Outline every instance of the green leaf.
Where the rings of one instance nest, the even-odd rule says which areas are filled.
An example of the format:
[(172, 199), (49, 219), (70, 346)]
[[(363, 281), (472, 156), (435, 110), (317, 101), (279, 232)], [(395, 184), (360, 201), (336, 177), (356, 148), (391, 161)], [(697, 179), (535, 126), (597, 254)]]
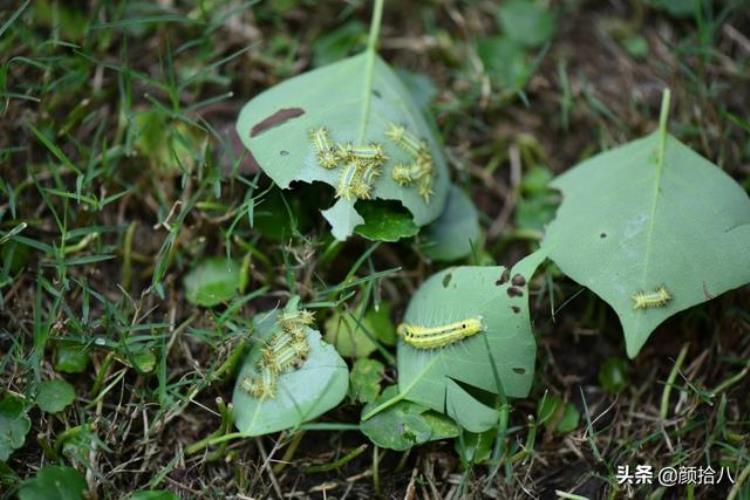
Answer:
[(529, 47), (535, 47), (543, 44), (551, 38), (555, 27), (555, 20), (554, 15), (535, 1), (529, 0), (512, 0), (502, 3), (498, 10), (498, 20), (505, 34), (511, 39)]
[(232, 260), (221, 257), (203, 259), (192, 271), (185, 276), (183, 282), (187, 300), (194, 304), (209, 307), (228, 301), (237, 295), (240, 281), (239, 265)]
[(447, 261), (456, 260), (469, 256), (474, 248), (480, 243), (481, 233), (477, 211), (470, 197), (458, 186), (452, 185), (445, 208), (440, 217), (426, 228), (425, 235), (425, 244), (423, 250), (426, 255), (434, 260)]
[(580, 415), (576, 407), (570, 403), (566, 403), (558, 396), (545, 394), (539, 402), (537, 410), (538, 423), (542, 425), (550, 432), (564, 434), (573, 431), (578, 426)]
[(438, 92), (436, 85), (429, 75), (413, 72), (399, 68), (396, 72), (404, 85), (409, 91), (413, 101), (422, 111), (426, 111), (437, 96)]
[(325, 332), (325, 339), (328, 343), (333, 344), (338, 352), (345, 357), (366, 357), (377, 349), (377, 345), (370, 337), (375, 335), (373, 328), (365, 315), (358, 324), (359, 313), (345, 313), (343, 314), (336, 312), (326, 321), (324, 326)]
[[(429, 441), (454, 437), (459, 434), (459, 429), (450, 419), (423, 406), (407, 401), (400, 401), (366, 421), (361, 423), (361, 430), (372, 442), (381, 447), (401, 451)], [(379, 399), (363, 408), (363, 415), (379, 405), (397, 396), (398, 389), (395, 385), (385, 389)]]
[(396, 343), (396, 330), (391, 318), (391, 303), (383, 301), (379, 303), (377, 309), (373, 308), (368, 311), (365, 317), (368, 324), (372, 327), (372, 332), (379, 341), (389, 346), (394, 346)]
[(524, 87), (533, 74), (534, 67), (522, 45), (504, 36), (496, 36), (482, 39), (477, 42), (477, 53), (487, 73), (494, 84), (502, 89), (507, 93), (515, 93)]
[[(551, 186), (562, 191), (564, 199), (555, 219), (548, 227), (543, 244), (552, 259), (566, 275), (592, 290), (615, 309), (623, 326), (628, 356), (635, 357), (654, 329), (665, 320), (678, 312), (711, 299), (750, 280), (750, 199), (740, 186), (717, 167), (671, 136), (658, 132), (585, 161), (556, 179)], [(672, 299), (660, 307), (634, 309), (634, 293), (654, 293), (663, 285)]]
[(616, 394), (623, 391), (629, 384), (626, 361), (621, 358), (613, 357), (606, 360), (601, 367), (598, 374), (598, 380), (603, 389), (609, 393)]
[(24, 400), (10, 394), (5, 394), (2, 400), (0, 400), (0, 435), (0, 461), (7, 461), (13, 451), (23, 446), (25, 438), (31, 427), (31, 422), (26, 413), (26, 406)]
[[(294, 180), (309, 183), (319, 181), (337, 188), (344, 166), (328, 169), (319, 166), (310, 136), (310, 130), (326, 127), (334, 144), (351, 143), (361, 145), (376, 143), (382, 146), (388, 159), (374, 185), (372, 199), (400, 201), (411, 214), (417, 226), (425, 225), (439, 216), (445, 203), (449, 184), (447, 168), (440, 146), (402, 82), (390, 67), (374, 51), (367, 52), (298, 76), (272, 88), (251, 100), (241, 111), (237, 124), (238, 134), (256, 162), (277, 185), (286, 190)], [(425, 140), (435, 168), (434, 195), (426, 202), (415, 186), (401, 186), (392, 179), (391, 168), (399, 162), (410, 163), (412, 158), (385, 136), (386, 131), (393, 123), (403, 125), (414, 135)], [(351, 235), (354, 228), (364, 221), (355, 208), (354, 201), (342, 198), (323, 213), (332, 226), (332, 232), (337, 239), (344, 239)]]
[(175, 494), (167, 490), (144, 490), (131, 494), (128, 498), (128, 500), (177, 500), (180, 498)]
[(429, 278), (413, 296), (404, 318), (405, 323), (427, 327), (451, 323), (481, 316), (485, 331), (441, 348), (428, 350), (415, 348), (400, 341), (398, 347), (399, 396), (441, 412), (445, 412), (462, 427), (472, 432), (483, 432), (496, 425), (499, 414), (492, 403), (488, 406), (481, 395), (496, 395), (503, 391), (508, 397), (525, 397), (529, 392), (533, 378), (535, 355), (535, 340), (531, 331), (528, 307), (528, 283), (537, 266), (546, 258), (544, 252), (537, 252), (518, 262), (509, 273), (502, 267), (461, 267), (449, 268)]
[(66, 373), (82, 373), (87, 368), (89, 361), (88, 350), (85, 345), (79, 343), (62, 341), (58, 344), (55, 353), (55, 359), (54, 366), (56, 371)]
[(75, 400), (75, 391), (72, 385), (63, 380), (49, 380), (41, 383), (35, 402), (41, 410), (50, 413), (56, 413), (63, 410)]
[[(257, 366), (261, 358), (264, 341), (280, 331), (276, 321), (278, 312), (271, 312), (258, 319), (255, 333), (253, 337), (258, 342), (250, 351), (244, 361), (234, 389), (233, 397), (235, 424), (239, 431), (249, 436), (261, 435), (292, 428), (317, 417), (339, 404), (347, 393), (349, 376), (346, 364), (333, 347), (323, 342), (319, 332), (303, 326), (310, 349), (308, 357), (301, 367), (278, 375), (276, 393), (275, 397), (270, 399), (259, 399), (251, 396), (240, 386), (246, 377), (259, 377)], [(287, 312), (296, 310), (296, 305), (293, 300), (287, 308)]]
[(408, 211), (399, 205), (391, 203), (373, 202), (360, 202), (357, 206), (360, 214), (365, 221), (355, 229), (355, 233), (370, 240), (394, 242), (404, 238), (416, 235), (419, 230)]
[(18, 494), (19, 500), (81, 500), (87, 487), (85, 479), (77, 470), (70, 467), (61, 466), (47, 465), (40, 470), (35, 477), (25, 482)]
[(375, 400), (378, 396), (380, 392), (380, 383), (384, 373), (385, 367), (380, 361), (363, 358), (358, 360), (353, 364), (350, 376), (350, 380), (349, 393), (353, 400), (363, 403), (369, 403)]
[(455, 440), (455, 449), (465, 464), (477, 464), (486, 461), (490, 457), (494, 441), (497, 434), (496, 429), (492, 429), (481, 433), (475, 433), (464, 431), (460, 437)]

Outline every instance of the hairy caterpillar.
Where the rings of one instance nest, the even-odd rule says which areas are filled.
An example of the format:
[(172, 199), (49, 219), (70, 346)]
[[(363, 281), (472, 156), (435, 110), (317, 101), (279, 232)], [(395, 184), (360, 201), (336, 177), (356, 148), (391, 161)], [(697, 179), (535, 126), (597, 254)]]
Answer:
[(633, 295), (632, 298), (634, 302), (634, 310), (653, 308), (665, 306), (672, 298), (669, 292), (664, 286), (660, 286), (652, 293), (647, 293), (640, 291)]
[(373, 143), (372, 144), (361, 146), (349, 146), (349, 152), (354, 159), (357, 160), (363, 164), (375, 164), (377, 167), (381, 165), (388, 159), (381, 145)]
[(419, 349), (431, 349), (440, 348), (481, 332), (485, 330), (481, 316), (479, 316), (448, 324), (432, 327), (425, 327), (403, 323), (397, 327), (397, 334), (402, 337), (405, 343)]
[(244, 378), (240, 386), (245, 392), (258, 399), (273, 399), (276, 395), (277, 376), (270, 370), (266, 368), (261, 370), (260, 377), (256, 378), (248, 377)]
[(434, 168), (431, 157), (425, 153), (419, 157), (415, 162), (408, 164), (401, 163), (394, 166), (391, 172), (392, 177), (399, 185), (406, 186), (417, 183), (419, 193), (428, 203), (430, 197), (433, 193), (432, 189), (433, 181), (433, 172)]
[(427, 152), (427, 143), (412, 134), (402, 125), (391, 123), (388, 128), (385, 134), (388, 138), (392, 140), (396, 145), (416, 159), (419, 155)]
[(350, 162), (345, 167), (341, 174), (336, 192), (336, 196), (349, 200), (355, 198), (357, 198), (356, 193), (358, 189), (357, 184), (359, 181), (359, 165), (355, 162)]
[(379, 165), (373, 162), (368, 162), (361, 170), (361, 172), (357, 179), (352, 186), (351, 190), (353, 195), (358, 198), (365, 199), (369, 199), (371, 198), (375, 183), (381, 172)]
[(335, 168), (338, 164), (338, 160), (331, 142), (329, 133), (327, 127), (320, 127), (310, 132), (310, 137), (317, 154), (317, 159), (320, 166), (327, 169)]

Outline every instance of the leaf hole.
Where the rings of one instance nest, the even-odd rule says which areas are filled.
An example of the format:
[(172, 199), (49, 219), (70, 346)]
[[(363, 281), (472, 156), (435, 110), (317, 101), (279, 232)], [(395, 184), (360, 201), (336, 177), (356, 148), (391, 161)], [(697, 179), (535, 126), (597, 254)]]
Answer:
[(443, 279), (442, 282), (443, 287), (446, 288), (448, 287), (452, 279), (452, 275), (451, 273), (447, 273)]

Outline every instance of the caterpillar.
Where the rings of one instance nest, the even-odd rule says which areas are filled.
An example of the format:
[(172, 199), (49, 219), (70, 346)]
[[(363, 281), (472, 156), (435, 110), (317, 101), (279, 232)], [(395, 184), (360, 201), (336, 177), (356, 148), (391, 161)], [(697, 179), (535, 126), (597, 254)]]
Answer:
[(427, 143), (423, 140), (421, 140), (412, 134), (402, 125), (391, 123), (386, 131), (385, 135), (396, 144), (396, 145), (416, 159), (421, 154), (425, 153), (427, 150)]
[(259, 378), (245, 377), (240, 385), (241, 389), (251, 395), (251, 396), (262, 400), (275, 398), (276, 394), (277, 376), (269, 369), (262, 369)]
[(441, 348), (481, 332), (485, 330), (482, 317), (479, 316), (448, 324), (432, 327), (425, 327), (403, 323), (397, 327), (397, 334), (402, 337), (405, 343), (419, 349), (430, 349)]
[(371, 198), (375, 183), (381, 172), (380, 166), (373, 162), (368, 162), (361, 170), (360, 174), (352, 186), (352, 193), (355, 197), (363, 199), (369, 199)]
[(406, 186), (416, 183), (418, 184), (418, 192), (424, 198), (426, 202), (429, 202), (430, 197), (433, 193), (432, 187), (434, 178), (434, 167), (431, 157), (426, 153), (420, 155), (415, 162), (408, 164), (401, 163), (394, 166), (391, 172), (392, 177), (399, 185)]
[(662, 307), (672, 300), (672, 297), (668, 291), (664, 286), (660, 286), (652, 293), (646, 293), (642, 291), (637, 292), (631, 297), (634, 302), (634, 310)]
[(357, 185), (359, 181), (359, 166), (356, 162), (352, 162), (347, 164), (341, 174), (336, 192), (336, 196), (349, 200), (357, 198), (356, 193), (358, 189)]
[(381, 165), (388, 159), (381, 145), (374, 143), (363, 146), (351, 146), (350, 152), (354, 159), (363, 163), (374, 164), (377, 166)]
[(320, 127), (310, 132), (310, 137), (313, 143), (314, 148), (317, 154), (317, 159), (320, 166), (327, 169), (335, 168), (338, 164), (338, 160), (331, 142), (329, 133), (327, 127)]

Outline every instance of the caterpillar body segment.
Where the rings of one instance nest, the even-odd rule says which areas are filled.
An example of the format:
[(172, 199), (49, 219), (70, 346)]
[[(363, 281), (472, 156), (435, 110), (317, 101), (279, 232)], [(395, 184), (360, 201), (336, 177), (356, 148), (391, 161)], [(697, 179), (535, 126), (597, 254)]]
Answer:
[(310, 136), (315, 150), (318, 163), (321, 167), (328, 169), (334, 169), (338, 164), (338, 160), (333, 147), (328, 129), (325, 127), (320, 127), (310, 131)]
[(661, 286), (651, 293), (646, 293), (642, 291), (637, 292), (631, 297), (634, 302), (634, 310), (662, 307), (672, 300), (672, 297), (666, 287)]
[(432, 349), (441, 348), (459, 341), (484, 331), (483, 317), (479, 316), (443, 325), (431, 327), (425, 327), (403, 323), (397, 328), (397, 333), (403, 340), (407, 344), (418, 349)]
[(427, 143), (423, 140), (419, 139), (408, 131), (405, 126), (393, 123), (391, 123), (386, 131), (385, 135), (400, 148), (411, 155), (414, 158), (428, 151)]

